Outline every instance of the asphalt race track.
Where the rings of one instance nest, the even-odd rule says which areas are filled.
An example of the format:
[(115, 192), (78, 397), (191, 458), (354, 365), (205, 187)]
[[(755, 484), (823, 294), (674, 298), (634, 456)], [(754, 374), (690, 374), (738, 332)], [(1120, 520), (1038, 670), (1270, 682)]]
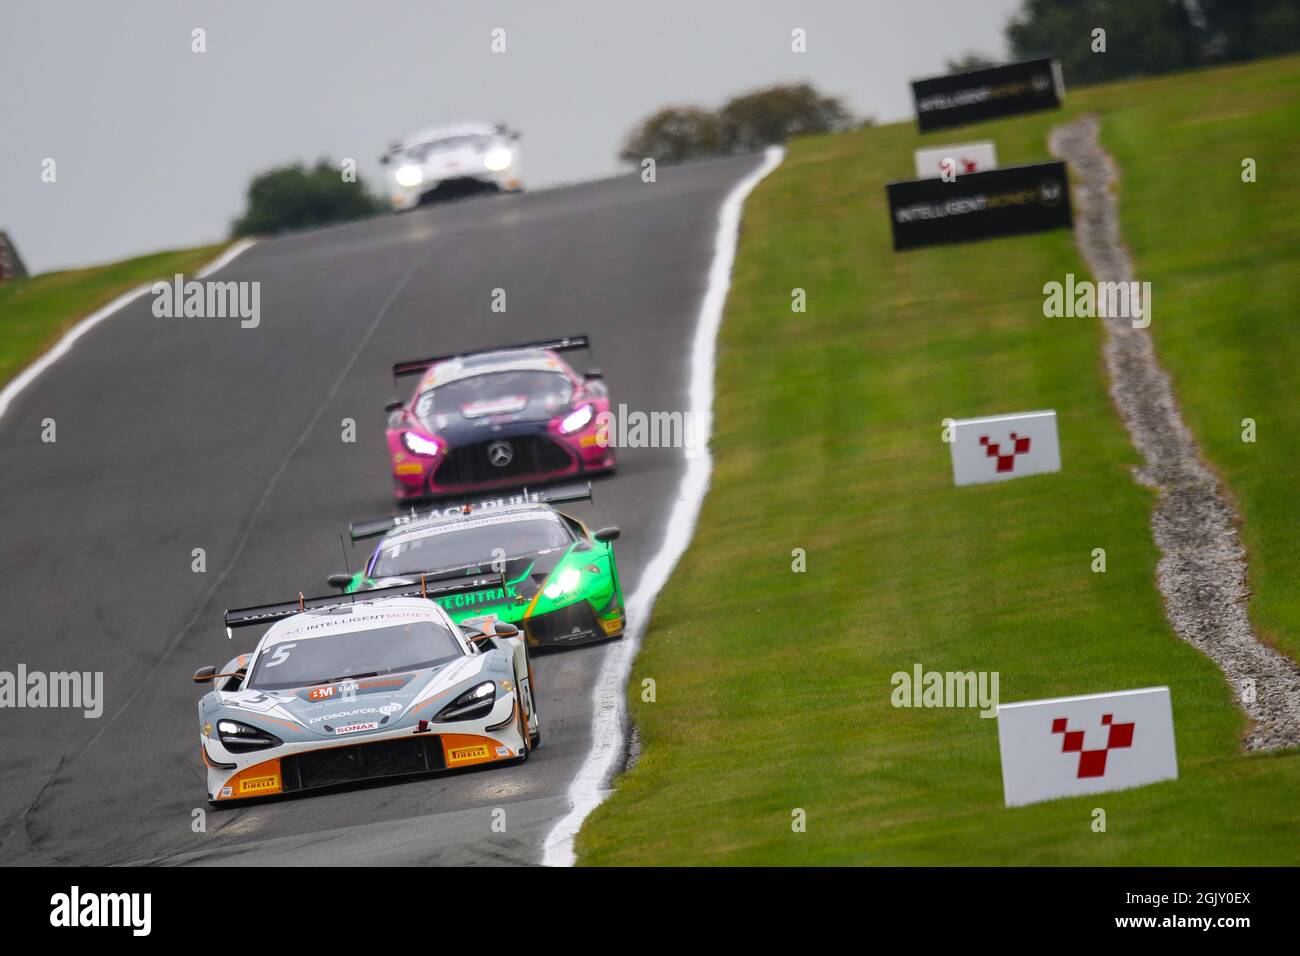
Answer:
[[(592, 334), (594, 354), (573, 356), (575, 367), (603, 367), (615, 402), (646, 411), (683, 409), (691, 335), (709, 267), (719, 205), (731, 187), (761, 162), (754, 156), (660, 169), (653, 185), (633, 176), (531, 194), (475, 199), (257, 244), (216, 278), (261, 281), (261, 325), (243, 330), (237, 318), (155, 318), (147, 294), (93, 330), (18, 397), (0, 423), (0, 578), (3, 582), (0, 670), (103, 671), (105, 703), (99, 720), (68, 709), (8, 709), (0, 713), (0, 858), (9, 863), (114, 864), (138, 862), (295, 864), (386, 863), (486, 864), (536, 862), (550, 823), (567, 809), (566, 790), (589, 745), (591, 687), (607, 648), (598, 646), (540, 655), (535, 662), (545, 743), (524, 766), (386, 783), (206, 812), (207, 833), (193, 832), (193, 811), (206, 807), (192, 672), (251, 647), (258, 633), (225, 636), (220, 613), (229, 607), (326, 592), (325, 575), (343, 569), (339, 534), (351, 521), (391, 511), (381, 406), (398, 393), (388, 373), (393, 360), (578, 332)], [(616, 522), (625, 532), (618, 546), (625, 593), (630, 594), (660, 541), (682, 467), (681, 449), (624, 449), (618, 475), (596, 483), (595, 504), (573, 507), (592, 527)], [(495, 288), (507, 291), (507, 313), (490, 311)], [(41, 442), (42, 420), (56, 421), (57, 442)], [(345, 417), (358, 423), (355, 444), (341, 441)], [(493, 809), (506, 810), (506, 833), (492, 831)], [(194, 548), (206, 551), (206, 572), (192, 571)]]

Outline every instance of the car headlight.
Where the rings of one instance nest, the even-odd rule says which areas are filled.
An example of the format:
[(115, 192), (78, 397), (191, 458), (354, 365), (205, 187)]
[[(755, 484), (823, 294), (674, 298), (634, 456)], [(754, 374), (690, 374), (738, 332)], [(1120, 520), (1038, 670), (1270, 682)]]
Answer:
[(283, 741), (274, 735), (234, 720), (222, 719), (217, 722), (217, 732), (223, 746), (232, 753), (242, 753), (280, 745)]
[(513, 158), (510, 150), (503, 147), (499, 147), (491, 149), (487, 152), (484, 158), (484, 164), (487, 169), (491, 171), (498, 172), (507, 169), (511, 164)]
[(591, 404), (584, 404), (565, 417), (560, 423), (559, 430), (565, 434), (571, 433), (584, 427), (593, 419), (594, 409)]
[(496, 697), (496, 682), (486, 681), (477, 685), (459, 696), (450, 704), (438, 713), (436, 721), (451, 721), (477, 719), (487, 716), (494, 706)]
[(402, 433), (402, 443), (411, 453), (419, 456), (432, 457), (440, 453), (442, 449), (440, 444), (435, 440), (427, 439), (415, 433), (407, 431)]
[(560, 573), (555, 580), (546, 586), (543, 593), (549, 599), (555, 599), (573, 592), (578, 586), (580, 582), (580, 572), (574, 568), (568, 568)]
[(423, 174), (421, 169), (417, 166), (408, 164), (398, 168), (394, 174), (396, 182), (403, 187), (413, 187), (419, 185), (423, 180)]

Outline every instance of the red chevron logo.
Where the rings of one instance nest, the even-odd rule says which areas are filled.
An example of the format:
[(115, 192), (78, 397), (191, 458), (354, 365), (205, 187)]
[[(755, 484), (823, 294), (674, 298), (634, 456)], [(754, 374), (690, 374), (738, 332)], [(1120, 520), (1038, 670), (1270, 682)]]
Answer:
[(1101, 719), (1102, 725), (1109, 727), (1108, 739), (1105, 747), (1095, 750), (1083, 750), (1084, 730), (1067, 730), (1067, 718), (1055, 718), (1052, 724), (1052, 733), (1059, 733), (1063, 734), (1062, 753), (1079, 753), (1077, 778), (1099, 777), (1104, 776), (1109, 750), (1131, 747), (1134, 735), (1135, 722), (1116, 724), (1112, 722), (1113, 714), (1104, 714)]
[(989, 436), (981, 436), (979, 440), (980, 444), (986, 447), (986, 455), (997, 460), (996, 472), (1001, 473), (1013, 471), (1015, 457), (1027, 453), (1030, 448), (1031, 437), (1018, 437), (1016, 433), (1010, 433), (1011, 449), (1009, 453), (1002, 450), (1002, 443), (990, 443)]

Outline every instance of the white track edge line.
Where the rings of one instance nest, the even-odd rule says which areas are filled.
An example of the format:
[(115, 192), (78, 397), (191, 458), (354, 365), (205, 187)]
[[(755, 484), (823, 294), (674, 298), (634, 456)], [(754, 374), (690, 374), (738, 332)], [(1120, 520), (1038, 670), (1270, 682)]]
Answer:
[(701, 444), (701, 453), (686, 457), (686, 468), (667, 525), (664, 541), (646, 567), (635, 593), (627, 601), (627, 615), (630, 623), (625, 637), (611, 646), (595, 682), (592, 697), (592, 747), (569, 788), (569, 812), (557, 821), (543, 843), (543, 866), (571, 866), (575, 863), (574, 839), (584, 820), (608, 796), (607, 784), (625, 747), (625, 689), (642, 635), (658, 595), (690, 541), (709, 484), (712, 460), (707, 446), (711, 434), (716, 344), (731, 279), (744, 201), (759, 182), (780, 164), (785, 154), (781, 147), (768, 147), (762, 165), (734, 186), (721, 205), (707, 285), (700, 307), (691, 351), (688, 418), (699, 424), (694, 433)]
[[(76, 324), (64, 334), (54, 346), (44, 353), (21, 372), (0, 391), (0, 419), (4, 416), (13, 400), (43, 372), (69, 351), (77, 340), (100, 323), (151, 289), (154, 283), (150, 282), (136, 287), (120, 295)], [(244, 239), (232, 245), (216, 259), (199, 270), (196, 274), (198, 278), (203, 278), (223, 268), (254, 244), (256, 240)]]

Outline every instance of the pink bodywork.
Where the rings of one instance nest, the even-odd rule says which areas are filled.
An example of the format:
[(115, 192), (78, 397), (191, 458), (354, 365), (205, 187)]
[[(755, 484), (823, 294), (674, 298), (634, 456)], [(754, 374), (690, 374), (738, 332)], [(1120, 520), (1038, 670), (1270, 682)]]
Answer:
[[(545, 426), (546, 435), (569, 454), (571, 461), (566, 467), (536, 474), (514, 475), (504, 479), (451, 485), (437, 483), (435, 473), (448, 454), (448, 444), (437, 433), (427, 430), (414, 413), (414, 407), (424, 388), (423, 379), (418, 383), (407, 403), (390, 421), (386, 434), (396, 500), (402, 501), (456, 494), (468, 491), (503, 489), (612, 470), (617, 462), (614, 448), (602, 446), (597, 439), (601, 424), (610, 414), (610, 403), (602, 382), (588, 382), (554, 353), (547, 350), (547, 356), (556, 360), (559, 369), (572, 383), (574, 392), (571, 405), (559, 411)], [(424, 439), (438, 442), (441, 450), (433, 457), (416, 455), (403, 445), (402, 434), (410, 431)], [(583, 427), (569, 434), (560, 433), (562, 420), (583, 404), (589, 404), (594, 408), (591, 420)], [(534, 434), (541, 434), (540, 427)]]

